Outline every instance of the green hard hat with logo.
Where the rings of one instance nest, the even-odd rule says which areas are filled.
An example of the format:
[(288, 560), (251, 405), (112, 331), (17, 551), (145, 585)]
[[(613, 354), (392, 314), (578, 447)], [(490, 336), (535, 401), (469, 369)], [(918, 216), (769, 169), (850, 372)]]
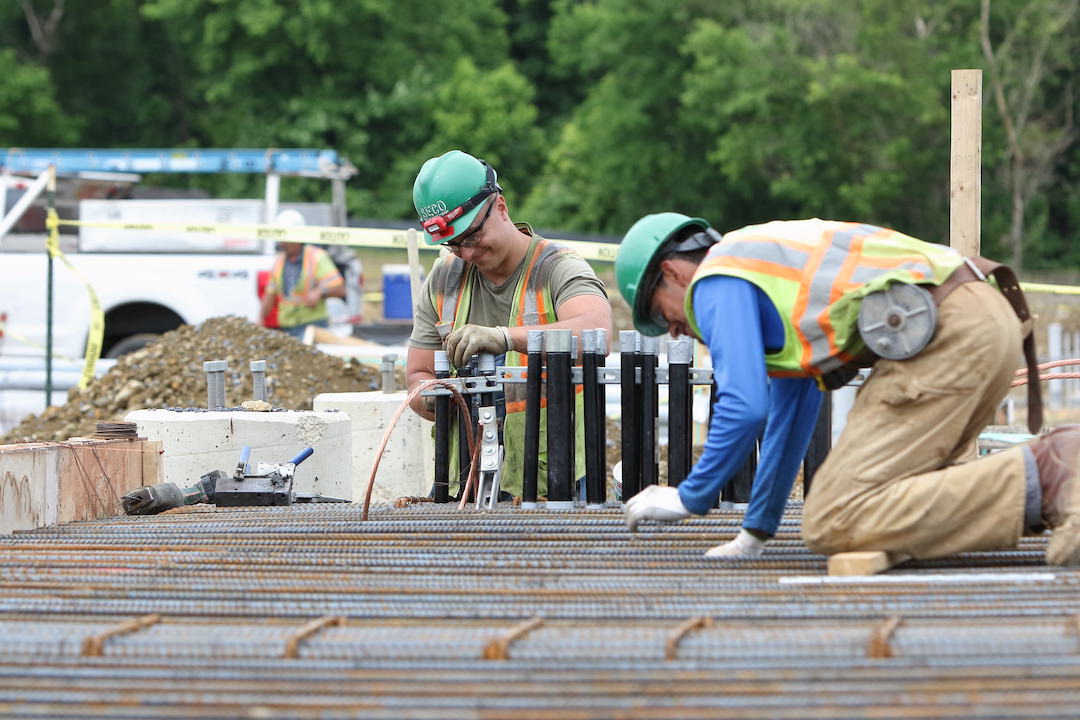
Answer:
[[(667, 332), (667, 328), (654, 320), (649, 307), (652, 294), (660, 278), (659, 261), (661, 255), (671, 251), (680, 252), (709, 246), (720, 238), (706, 220), (674, 212), (666, 212), (643, 216), (627, 232), (621, 242), (615, 265), (616, 280), (621, 294), (631, 308), (634, 325), (639, 332), (647, 336), (658, 336)], [(702, 232), (693, 234), (694, 239), (704, 234), (703, 239), (673, 243), (669, 242), (684, 235), (683, 229), (698, 227)]]
[(469, 228), (486, 199), (493, 193), (503, 192), (497, 181), (497, 175), (493, 168), (485, 162), (459, 150), (452, 150), (444, 154), (426, 161), (414, 181), (413, 190), (414, 206), (425, 232), (425, 241), (430, 245), (439, 245), (452, 240)]

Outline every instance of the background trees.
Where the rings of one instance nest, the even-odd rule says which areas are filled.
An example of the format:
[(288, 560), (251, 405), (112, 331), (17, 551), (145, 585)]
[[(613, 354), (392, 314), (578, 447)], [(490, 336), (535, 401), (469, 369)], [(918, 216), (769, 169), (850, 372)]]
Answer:
[[(775, 218), (816, 216), (884, 223), (933, 241), (947, 235), (950, 68), (984, 68), (984, 248), (1032, 268), (1080, 266), (1080, 158), (1075, 121), (1080, 100), (1074, 84), (1080, 40), (1079, 0), (725, 0), (355, 0), (103, 0), (93, 3), (21, 0), (0, 10), (0, 142), (5, 145), (262, 147), (312, 146), (337, 148), (357, 165), (360, 175), (350, 183), (350, 210), (359, 217), (409, 218), (411, 180), (423, 159), (454, 147), (464, 148), (497, 166), (517, 217), (551, 230), (619, 234), (643, 213), (671, 209), (707, 217), (722, 229)], [(185, 178), (223, 192), (255, 191), (252, 178)]]

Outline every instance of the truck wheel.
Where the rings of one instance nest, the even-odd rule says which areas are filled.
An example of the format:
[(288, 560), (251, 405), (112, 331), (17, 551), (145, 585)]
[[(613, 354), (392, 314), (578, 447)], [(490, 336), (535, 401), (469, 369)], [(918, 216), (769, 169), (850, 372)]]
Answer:
[(153, 333), (138, 333), (124, 338), (113, 344), (103, 356), (106, 358), (117, 358), (123, 355), (140, 349), (160, 338), (160, 335)]

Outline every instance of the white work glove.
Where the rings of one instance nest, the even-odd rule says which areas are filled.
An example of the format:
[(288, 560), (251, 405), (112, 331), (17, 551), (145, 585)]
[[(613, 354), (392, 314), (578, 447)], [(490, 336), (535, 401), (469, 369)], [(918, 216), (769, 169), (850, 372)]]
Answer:
[(753, 559), (761, 556), (766, 541), (759, 539), (743, 528), (733, 540), (712, 548), (705, 553), (705, 557), (727, 559)]
[(677, 488), (669, 486), (651, 485), (630, 499), (625, 505), (625, 513), (628, 526), (631, 532), (636, 532), (638, 526), (642, 521), (649, 520), (665, 523), (677, 522), (687, 518), (692, 514), (683, 504), (679, 496)]
[(467, 364), (472, 356), (481, 353), (501, 354), (509, 349), (508, 334), (503, 327), (488, 327), (472, 324), (467, 324), (447, 336), (445, 344), (448, 356), (454, 366), (460, 368)]

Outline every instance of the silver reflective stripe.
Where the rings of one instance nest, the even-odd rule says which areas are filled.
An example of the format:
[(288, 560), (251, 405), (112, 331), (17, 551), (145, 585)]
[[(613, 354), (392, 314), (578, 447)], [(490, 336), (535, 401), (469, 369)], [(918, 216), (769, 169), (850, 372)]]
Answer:
[(714, 246), (709, 254), (710, 259), (716, 257), (729, 257), (758, 260), (769, 262), (800, 271), (806, 266), (810, 257), (809, 253), (800, 251), (778, 243), (765, 241), (758, 242), (735, 240), (730, 242), (722, 242)]
[(446, 268), (443, 280), (443, 298), (442, 305), (439, 309), (439, 319), (444, 322), (454, 322), (459, 298), (458, 297), (462, 284), (462, 277), (467, 269), (465, 262), (459, 257), (451, 256), (450, 264)]
[(906, 262), (890, 268), (878, 268), (861, 266), (856, 269), (852, 276), (852, 282), (862, 285), (870, 282), (882, 275), (891, 272), (906, 271), (921, 274), (928, 280), (934, 277), (933, 269), (927, 262), (915, 261), (913, 262)]

